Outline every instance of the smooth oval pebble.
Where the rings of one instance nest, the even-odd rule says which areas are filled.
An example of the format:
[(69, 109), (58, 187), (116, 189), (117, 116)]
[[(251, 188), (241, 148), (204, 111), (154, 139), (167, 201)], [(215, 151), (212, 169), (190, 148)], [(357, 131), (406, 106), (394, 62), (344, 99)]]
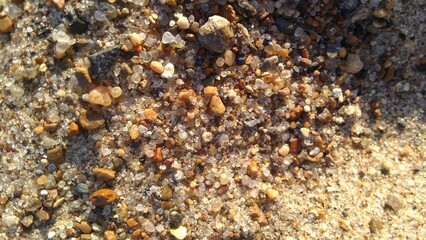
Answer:
[(111, 180), (115, 178), (115, 171), (103, 168), (96, 168), (92, 170), (93, 174), (99, 179), (104, 180), (102, 181), (107, 181)]
[(160, 62), (156, 61), (152, 61), (150, 64), (150, 66), (151, 70), (152, 70), (157, 73), (161, 73), (160, 74), (164, 72), (164, 67)]
[(211, 99), (209, 106), (209, 110), (215, 115), (219, 116), (223, 115), (226, 111), (226, 109), (220, 97), (216, 96), (213, 96)]
[(104, 206), (109, 204), (113, 202), (118, 199), (119, 196), (118, 195), (114, 190), (108, 189), (100, 189), (96, 191), (90, 196), (90, 201), (92, 201), (93, 205), (98, 206)]

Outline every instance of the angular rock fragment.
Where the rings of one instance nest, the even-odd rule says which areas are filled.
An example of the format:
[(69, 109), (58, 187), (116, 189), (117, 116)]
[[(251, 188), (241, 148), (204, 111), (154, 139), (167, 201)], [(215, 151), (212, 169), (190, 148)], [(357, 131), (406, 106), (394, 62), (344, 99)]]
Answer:
[(89, 59), (91, 63), (90, 71), (91, 75), (95, 77), (95, 78), (106, 74), (111, 68), (119, 54), (120, 50), (120, 45), (117, 45), (111, 48), (107, 49), (106, 49), (96, 53), (89, 56)]
[(198, 34), (199, 34), (199, 40), (202, 45), (209, 50), (214, 52), (221, 53), (229, 47), (234, 36), (234, 32), (229, 21), (227, 19), (217, 15), (212, 16), (207, 21), (204, 25), (200, 27)]

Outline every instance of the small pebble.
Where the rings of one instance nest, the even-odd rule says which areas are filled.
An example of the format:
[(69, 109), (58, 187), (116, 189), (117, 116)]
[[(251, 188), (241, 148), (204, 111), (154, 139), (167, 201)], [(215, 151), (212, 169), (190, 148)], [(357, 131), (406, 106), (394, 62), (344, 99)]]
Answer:
[(80, 130), (78, 125), (74, 122), (70, 122), (69, 127), (68, 125), (67, 133), (69, 137), (77, 136), (79, 134)]
[(88, 94), (88, 99), (87, 99), (89, 103), (105, 106), (110, 106), (112, 102), (111, 96), (110, 96), (108, 88), (103, 86), (99, 86), (94, 89)]
[(133, 140), (135, 140), (139, 138), (140, 134), (139, 130), (138, 125), (134, 124), (130, 127), (129, 132), (130, 138)]
[(97, 178), (103, 181), (107, 181), (111, 180), (115, 178), (115, 171), (103, 168), (94, 168), (92, 171), (92, 172), (95, 176)]
[(363, 68), (363, 62), (361, 61), (359, 56), (355, 54), (348, 54), (346, 66), (345, 68), (346, 72), (350, 73), (355, 74), (362, 70)]
[(90, 200), (92, 201), (93, 205), (100, 207), (107, 205), (113, 202), (118, 199), (119, 196), (118, 195), (114, 190), (108, 189), (100, 189), (96, 191), (90, 196)]
[(13, 27), (13, 24), (11, 19), (7, 16), (2, 16), (4, 17), (0, 17), (0, 33), (7, 33), (11, 31)]
[(160, 62), (156, 61), (152, 61), (150, 64), (150, 66), (151, 70), (152, 70), (157, 73), (161, 73), (160, 74), (164, 72), (164, 68), (162, 64)]
[(219, 116), (224, 115), (226, 111), (226, 109), (220, 97), (217, 96), (213, 96), (211, 99), (209, 106), (209, 109), (214, 115)]
[(268, 199), (273, 200), (274, 200), (278, 197), (279, 193), (278, 190), (272, 189), (273, 188), (268, 188), (265, 192), (265, 193), (268, 198)]
[(396, 195), (392, 194), (391, 194), (389, 195), (388, 196), (385, 205), (390, 207), (390, 208), (396, 212), (403, 208), (404, 205), (400, 197)]
[(46, 184), (48, 179), (46, 175), (44, 175), (40, 176), (37, 180), (37, 184), (41, 186), (41, 185), (45, 185)]
[(164, 183), (161, 189), (161, 199), (165, 201), (166, 201), (170, 200), (173, 196), (173, 191), (170, 187), (169, 185), (170, 184)]
[(47, 152), (47, 160), (50, 162), (48, 163), (58, 164), (62, 164), (64, 161), (65, 160), (64, 155), (64, 151), (62, 147), (63, 146), (58, 146), (52, 149), (49, 149)]
[(171, 236), (172, 234), (176, 239), (181, 240), (185, 239), (185, 238), (187, 234), (187, 228), (183, 226), (181, 226), (175, 229), (170, 229)]
[(92, 80), (90, 76), (89, 70), (86, 68), (81, 67), (77, 67), (75, 70), (75, 77), (76, 77), (78, 81), (81, 86), (85, 86), (90, 83), (92, 83)]
[(89, 188), (87, 184), (83, 183), (78, 183), (76, 187), (76, 191), (81, 194), (85, 194), (89, 193)]
[(280, 155), (284, 157), (288, 155), (290, 151), (290, 149), (288, 145), (289, 144), (285, 144), (281, 146), (278, 151)]
[(104, 232), (104, 240), (117, 240), (116, 233), (115, 235), (114, 231), (108, 230)]
[(84, 129), (88, 129), (90, 130), (100, 128), (105, 122), (105, 121), (99, 114), (92, 112), (87, 112), (87, 110), (83, 109), (80, 114), (79, 121), (81, 125)]
[(203, 89), (204, 94), (209, 95), (207, 96), (212, 96), (216, 94), (218, 90), (217, 87), (212, 86), (208, 86)]
[(51, 1), (58, 9), (63, 10), (65, 5), (65, 0), (51, 0)]
[(152, 109), (146, 109), (145, 108), (144, 113), (145, 118), (151, 121), (155, 120), (157, 117), (157, 113)]
[(183, 16), (179, 18), (176, 23), (179, 29), (180, 29), (184, 30), (189, 29), (190, 25), (188, 18), (184, 16)]
[(369, 223), (369, 228), (371, 233), (380, 233), (383, 228), (383, 225), (380, 219), (374, 217), (372, 218), (371, 219)]
[(127, 226), (130, 228), (134, 228), (140, 224), (133, 218), (129, 218), (126, 222)]
[(229, 21), (227, 19), (217, 15), (209, 17), (208, 21), (203, 25), (200, 28), (198, 32), (199, 36), (199, 40), (202, 45), (206, 48), (214, 52), (221, 53), (229, 47), (234, 36), (234, 32)]
[(92, 232), (92, 228), (87, 221), (82, 221), (79, 225), (80, 231), (85, 234), (88, 234)]
[(247, 174), (252, 177), (256, 177), (259, 173), (259, 168), (256, 161), (251, 161), (251, 162), (247, 167)]

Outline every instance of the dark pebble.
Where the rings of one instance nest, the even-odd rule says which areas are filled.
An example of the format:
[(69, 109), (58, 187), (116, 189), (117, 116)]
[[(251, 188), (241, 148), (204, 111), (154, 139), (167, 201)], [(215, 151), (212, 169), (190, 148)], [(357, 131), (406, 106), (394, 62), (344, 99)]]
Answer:
[(92, 77), (98, 77), (101, 75), (103, 75), (110, 70), (112, 66), (115, 62), (120, 52), (120, 45), (118, 45), (111, 48), (103, 50), (94, 54), (90, 55), (89, 58), (91, 65), (90, 72)]
[(88, 184), (82, 183), (78, 183), (76, 189), (77, 192), (81, 194), (85, 194), (89, 193), (89, 189), (87, 185)]
[(88, 23), (82, 20), (77, 17), (74, 17), (72, 21), (70, 23), (68, 29), (70, 33), (77, 34), (81, 34), (85, 33), (88, 29)]
[(286, 34), (293, 34), (295, 30), (294, 27), (294, 25), (289, 21), (282, 17), (279, 17), (275, 19), (275, 24), (279, 31)]
[(238, 51), (236, 54), (236, 63), (239, 67), (240, 66), (245, 64), (246, 57), (242, 52)]
[(172, 228), (176, 228), (176, 227), (180, 226), (183, 219), (183, 217), (180, 213), (176, 212), (172, 212), (170, 216), (170, 225)]

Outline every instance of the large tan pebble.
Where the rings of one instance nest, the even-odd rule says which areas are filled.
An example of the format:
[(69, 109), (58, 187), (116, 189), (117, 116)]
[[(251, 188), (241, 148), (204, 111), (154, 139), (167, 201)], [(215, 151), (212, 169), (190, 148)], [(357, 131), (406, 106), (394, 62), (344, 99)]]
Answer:
[(118, 199), (119, 196), (118, 195), (114, 190), (108, 189), (100, 189), (96, 191), (90, 196), (90, 201), (92, 201), (93, 205), (98, 206), (104, 206), (109, 204), (113, 202)]
[(218, 116), (224, 115), (225, 111), (226, 113), (226, 108), (223, 103), (220, 97), (216, 96), (213, 96), (211, 99), (209, 106), (209, 110), (215, 115)]

